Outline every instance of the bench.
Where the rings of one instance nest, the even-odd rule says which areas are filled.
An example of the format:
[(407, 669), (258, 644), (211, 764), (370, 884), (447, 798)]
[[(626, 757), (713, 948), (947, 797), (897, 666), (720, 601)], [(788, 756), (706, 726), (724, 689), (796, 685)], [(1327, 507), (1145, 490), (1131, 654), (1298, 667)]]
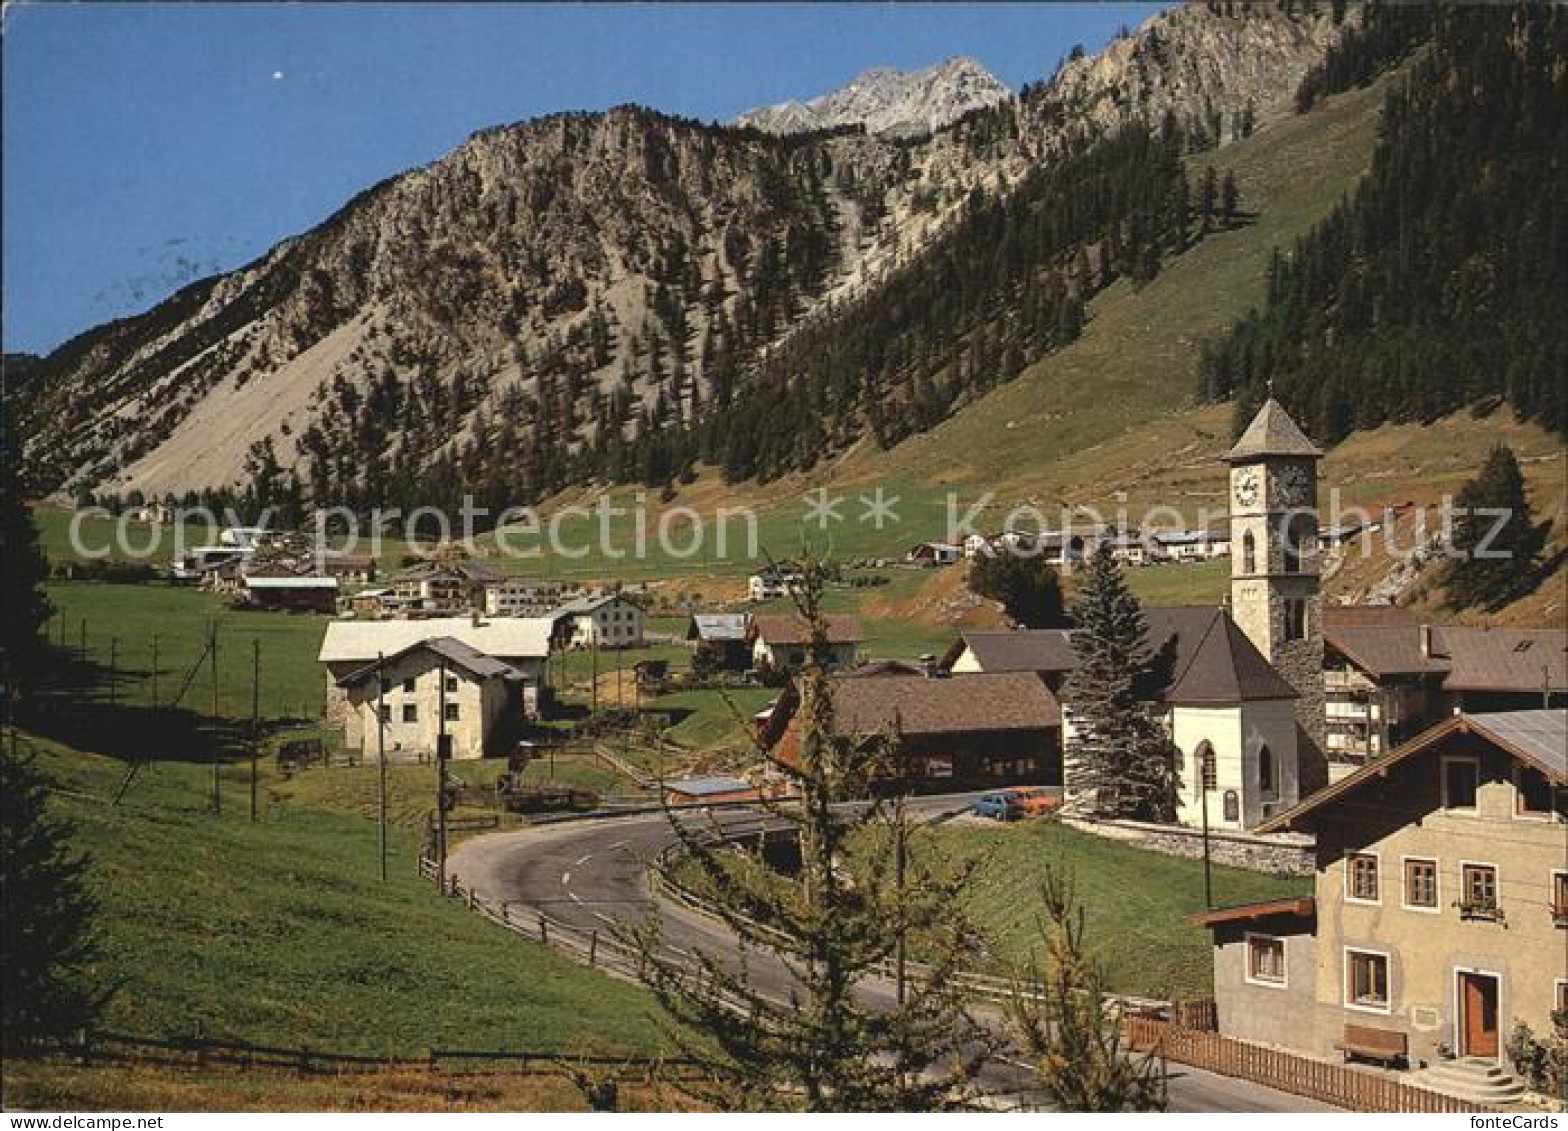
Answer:
[(1344, 1054), (1347, 1061), (1352, 1057), (1381, 1062), (1393, 1067), (1408, 1057), (1408, 1038), (1404, 1032), (1346, 1023), (1342, 1039), (1335, 1047)]

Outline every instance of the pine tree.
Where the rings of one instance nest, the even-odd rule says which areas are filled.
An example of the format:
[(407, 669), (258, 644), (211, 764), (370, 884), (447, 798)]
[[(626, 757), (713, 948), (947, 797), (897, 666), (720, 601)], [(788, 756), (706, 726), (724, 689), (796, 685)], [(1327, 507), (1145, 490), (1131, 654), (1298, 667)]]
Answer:
[(1239, 215), (1239, 189), (1233, 172), (1227, 172), (1221, 187), (1220, 208), (1221, 216), (1224, 226), (1231, 227), (1237, 222)]
[(36, 679), (45, 650), (39, 632), (54, 611), (42, 586), (48, 575), (48, 561), (40, 546), (37, 528), (24, 497), (18, 470), (14, 435), (8, 423), (0, 424), (0, 459), (3, 463), (4, 489), (0, 493), (0, 699), (0, 712), (9, 720), (14, 706), (24, 700), (24, 693)]
[(1032, 979), (1035, 997), (1015, 996), (1009, 1004), (1009, 1020), (1022, 1048), (1035, 1065), (1042, 1087), (1060, 1110), (1072, 1112), (1136, 1112), (1165, 1111), (1167, 1100), (1164, 1066), (1154, 1052), (1137, 1058), (1123, 1046), (1120, 1022), (1105, 1009), (1103, 977), (1084, 949), (1084, 914), (1070, 879), (1047, 866), (1042, 886), (1044, 971)]
[(18, 753), (14, 729), (0, 753), (0, 941), (0, 967), (4, 991), (0, 998), (0, 1045), (6, 1053), (66, 1039), (95, 1017), (103, 1002), (91, 989), (84, 969), (97, 952), (92, 922), (97, 908), (84, 883), (89, 862), (67, 846), (72, 827), (46, 812), (47, 783), (29, 755)]
[[(701, 952), (688, 963), (661, 947), (656, 921), (634, 935), (648, 984), (685, 1032), (697, 1034), (686, 1050), (704, 1062), (708, 1084), (686, 1084), (701, 1100), (729, 1109), (797, 1108), (809, 1111), (925, 1111), (961, 1105), (991, 1042), (968, 1015), (953, 975), (976, 958), (975, 936), (958, 909), (973, 869), (944, 867), (929, 844), (908, 850), (918, 833), (887, 787), (896, 785), (900, 760), (896, 733), (872, 738), (842, 735), (836, 726), (831, 681), (826, 671), (826, 622), (818, 609), (827, 569), (808, 555), (796, 606), (811, 628), (807, 663), (798, 681), (798, 755), (759, 754), (794, 786), (794, 800), (765, 802), (769, 817), (794, 831), (801, 864), (792, 876), (773, 871), (759, 853), (726, 844), (669, 814), (673, 828), (720, 916), (739, 941), (743, 957), (739, 965)], [(864, 987), (898, 954), (901, 940), (930, 965), (900, 1003), (880, 1007), (865, 1001)], [(792, 970), (795, 983), (787, 1000), (759, 989), (748, 971), (755, 954), (774, 955)], [(880, 787), (870, 802), (844, 809), (839, 803), (868, 796), (874, 780)]]
[(1080, 815), (1165, 821), (1174, 820), (1177, 788), (1171, 742), (1139, 693), (1151, 682), (1152, 659), (1145, 641), (1147, 627), (1140, 606), (1106, 547), (1101, 545), (1083, 572), (1072, 611), (1075, 666), (1064, 687), (1064, 703), (1076, 733), (1065, 751), (1065, 810)]
[(1540, 556), (1550, 524), (1533, 525), (1525, 483), (1517, 459), (1509, 446), (1495, 445), (1478, 474), (1456, 495), (1451, 549), (1456, 556), (1444, 576), (1448, 603), (1456, 609), (1469, 608), (1497, 609), (1528, 590), (1538, 580)]

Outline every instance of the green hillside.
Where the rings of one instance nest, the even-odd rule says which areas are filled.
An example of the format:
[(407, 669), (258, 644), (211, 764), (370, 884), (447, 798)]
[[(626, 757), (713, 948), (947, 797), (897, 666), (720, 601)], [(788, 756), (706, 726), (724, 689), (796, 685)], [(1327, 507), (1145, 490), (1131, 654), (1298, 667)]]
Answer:
[[(790, 553), (807, 534), (842, 557), (899, 555), (912, 542), (943, 533), (946, 491), (957, 488), (967, 503), (984, 491), (997, 490), (998, 518), (1015, 502), (1031, 501), (1051, 509), (1058, 500), (1109, 502), (1106, 471), (1157, 453), (1175, 453), (1205, 438), (1215, 444), (1228, 427), (1228, 411), (1208, 406), (1191, 414), (1201, 342), (1221, 332), (1262, 299), (1270, 255), (1325, 215), (1366, 170), (1374, 142), (1385, 83), (1328, 100), (1309, 114), (1292, 117), (1217, 151), (1198, 155), (1189, 162), (1189, 179), (1199, 180), (1210, 163), (1219, 175), (1234, 173), (1248, 222), (1233, 230), (1217, 232), (1168, 262), (1152, 282), (1140, 288), (1122, 279), (1097, 296), (1089, 306), (1089, 322), (1079, 338), (927, 432), (885, 451), (866, 441), (834, 464), (765, 485), (727, 485), (707, 471), (666, 505), (653, 492), (616, 491), (616, 502), (630, 506), (640, 493), (651, 531), (666, 506), (689, 506), (707, 515), (722, 506), (757, 508), (761, 545), (776, 556)], [(541, 555), (508, 566), (532, 574), (627, 577), (737, 572), (735, 525), (727, 563), (708, 546), (687, 561), (638, 563), (616, 559), (595, 546), (568, 561)], [(850, 492), (839, 524), (803, 526), (803, 494), (819, 485)], [(898, 500), (898, 521), (878, 529), (860, 520), (859, 492), (878, 485)], [(630, 547), (634, 522), (630, 517), (612, 523), (614, 545)], [(597, 496), (574, 491), (548, 507), (591, 503)], [(567, 527), (580, 542), (587, 526)]]

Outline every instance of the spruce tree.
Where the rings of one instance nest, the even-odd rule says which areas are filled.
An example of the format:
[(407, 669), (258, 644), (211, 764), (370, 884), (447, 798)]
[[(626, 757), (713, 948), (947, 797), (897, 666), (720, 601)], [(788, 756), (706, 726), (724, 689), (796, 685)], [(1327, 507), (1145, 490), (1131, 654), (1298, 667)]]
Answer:
[(92, 921), (97, 908), (86, 888), (87, 859), (69, 849), (70, 825), (48, 814), (46, 782), (30, 755), (18, 752), (14, 728), (0, 751), (0, 963), (4, 991), (0, 998), (0, 1045), (7, 1054), (68, 1039), (94, 1019), (102, 1003), (89, 986), (86, 967), (97, 952)]
[(1102, 975), (1084, 948), (1084, 914), (1070, 879), (1047, 866), (1042, 884), (1044, 969), (1030, 979), (1033, 998), (1016, 995), (1009, 1004), (1009, 1019), (1019, 1044), (1034, 1064), (1042, 1087), (1059, 1109), (1074, 1112), (1142, 1112), (1166, 1110), (1167, 1094), (1163, 1064), (1153, 1052), (1137, 1058), (1124, 1046), (1119, 1020), (1106, 1009)]
[(1171, 743), (1141, 693), (1151, 682), (1152, 659), (1145, 641), (1147, 626), (1140, 606), (1106, 547), (1101, 545), (1082, 574), (1072, 611), (1075, 666), (1065, 685), (1063, 702), (1075, 733), (1064, 751), (1066, 796), (1063, 810), (1076, 815), (1166, 821), (1174, 819), (1177, 787)]
[(53, 609), (42, 586), (48, 574), (48, 561), (40, 545), (37, 528), (23, 495), (23, 488), (18, 471), (15, 436), (8, 423), (0, 424), (0, 459), (3, 463), (4, 488), (0, 492), (0, 685), (0, 695), (6, 720), (36, 679), (45, 649), (40, 634)]
[(1454, 559), (1443, 576), (1449, 605), (1457, 609), (1470, 608), (1497, 609), (1528, 590), (1537, 581), (1539, 560), (1549, 524), (1533, 525), (1525, 483), (1517, 459), (1509, 446), (1495, 445), (1478, 474), (1455, 496), (1452, 544)]
[[(977, 960), (977, 937), (958, 908), (974, 868), (947, 868), (912, 824), (898, 799), (901, 755), (896, 733), (868, 737), (842, 734), (836, 726), (824, 615), (819, 611), (826, 567), (808, 555), (795, 605), (809, 626), (808, 659), (798, 681), (797, 741), (793, 755), (759, 749), (764, 761), (793, 786), (790, 798), (763, 802), (769, 817), (794, 833), (801, 863), (792, 875), (773, 870), (757, 850), (725, 844), (708, 824), (690, 825), (669, 814), (685, 855), (742, 951), (739, 963), (699, 951), (685, 959), (662, 948), (656, 919), (633, 934), (649, 986), (690, 1039), (677, 1037), (687, 1053), (705, 1063), (705, 1082), (681, 1084), (699, 1099), (727, 1110), (924, 1111), (961, 1107), (992, 1041), (969, 1016), (954, 975)], [(900, 952), (901, 944), (926, 964), (901, 1001), (877, 1005), (866, 994)], [(760, 988), (750, 971), (757, 955), (771, 955), (790, 970), (793, 983), (787, 998)]]

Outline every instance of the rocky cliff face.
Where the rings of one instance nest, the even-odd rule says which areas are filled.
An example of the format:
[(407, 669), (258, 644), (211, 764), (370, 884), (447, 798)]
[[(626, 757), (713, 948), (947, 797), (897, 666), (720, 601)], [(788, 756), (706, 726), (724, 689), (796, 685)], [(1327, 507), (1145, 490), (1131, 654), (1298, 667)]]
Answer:
[(791, 101), (750, 111), (737, 117), (732, 124), (778, 134), (793, 134), (859, 125), (873, 135), (910, 136), (928, 133), (948, 125), (973, 110), (995, 105), (1012, 97), (1009, 88), (972, 58), (959, 57), (920, 71), (902, 72), (888, 68), (875, 68), (861, 73), (843, 87), (805, 102)]
[[(872, 72), (824, 99), (746, 116), (753, 129), (710, 127), (637, 108), (557, 116), (480, 133), (445, 158), (369, 189), (323, 223), (236, 272), (192, 284), (145, 314), (92, 329), (46, 358), (15, 408), (40, 489), (168, 492), (240, 481), (261, 446), (308, 485), (315, 470), (368, 457), (421, 467), (501, 419), (565, 469), (573, 452), (596, 436), (698, 413), (720, 372), (738, 374), (718, 394), (744, 397), (747, 368), (794, 328), (848, 293), (873, 287), (942, 231), (974, 192), (996, 193), (1076, 139), (1170, 111), (1187, 123), (1211, 123), (1221, 144), (1246, 113), (1261, 128), (1288, 106), (1296, 85), (1338, 31), (1326, 15), (1192, 6), (1164, 14), (1096, 56), (1070, 60), (1055, 78), (1015, 98), (968, 59), (911, 74)], [(936, 126), (956, 113), (970, 115), (913, 142), (888, 135)], [(793, 133), (808, 117), (813, 127), (859, 125), (829, 133)]]

